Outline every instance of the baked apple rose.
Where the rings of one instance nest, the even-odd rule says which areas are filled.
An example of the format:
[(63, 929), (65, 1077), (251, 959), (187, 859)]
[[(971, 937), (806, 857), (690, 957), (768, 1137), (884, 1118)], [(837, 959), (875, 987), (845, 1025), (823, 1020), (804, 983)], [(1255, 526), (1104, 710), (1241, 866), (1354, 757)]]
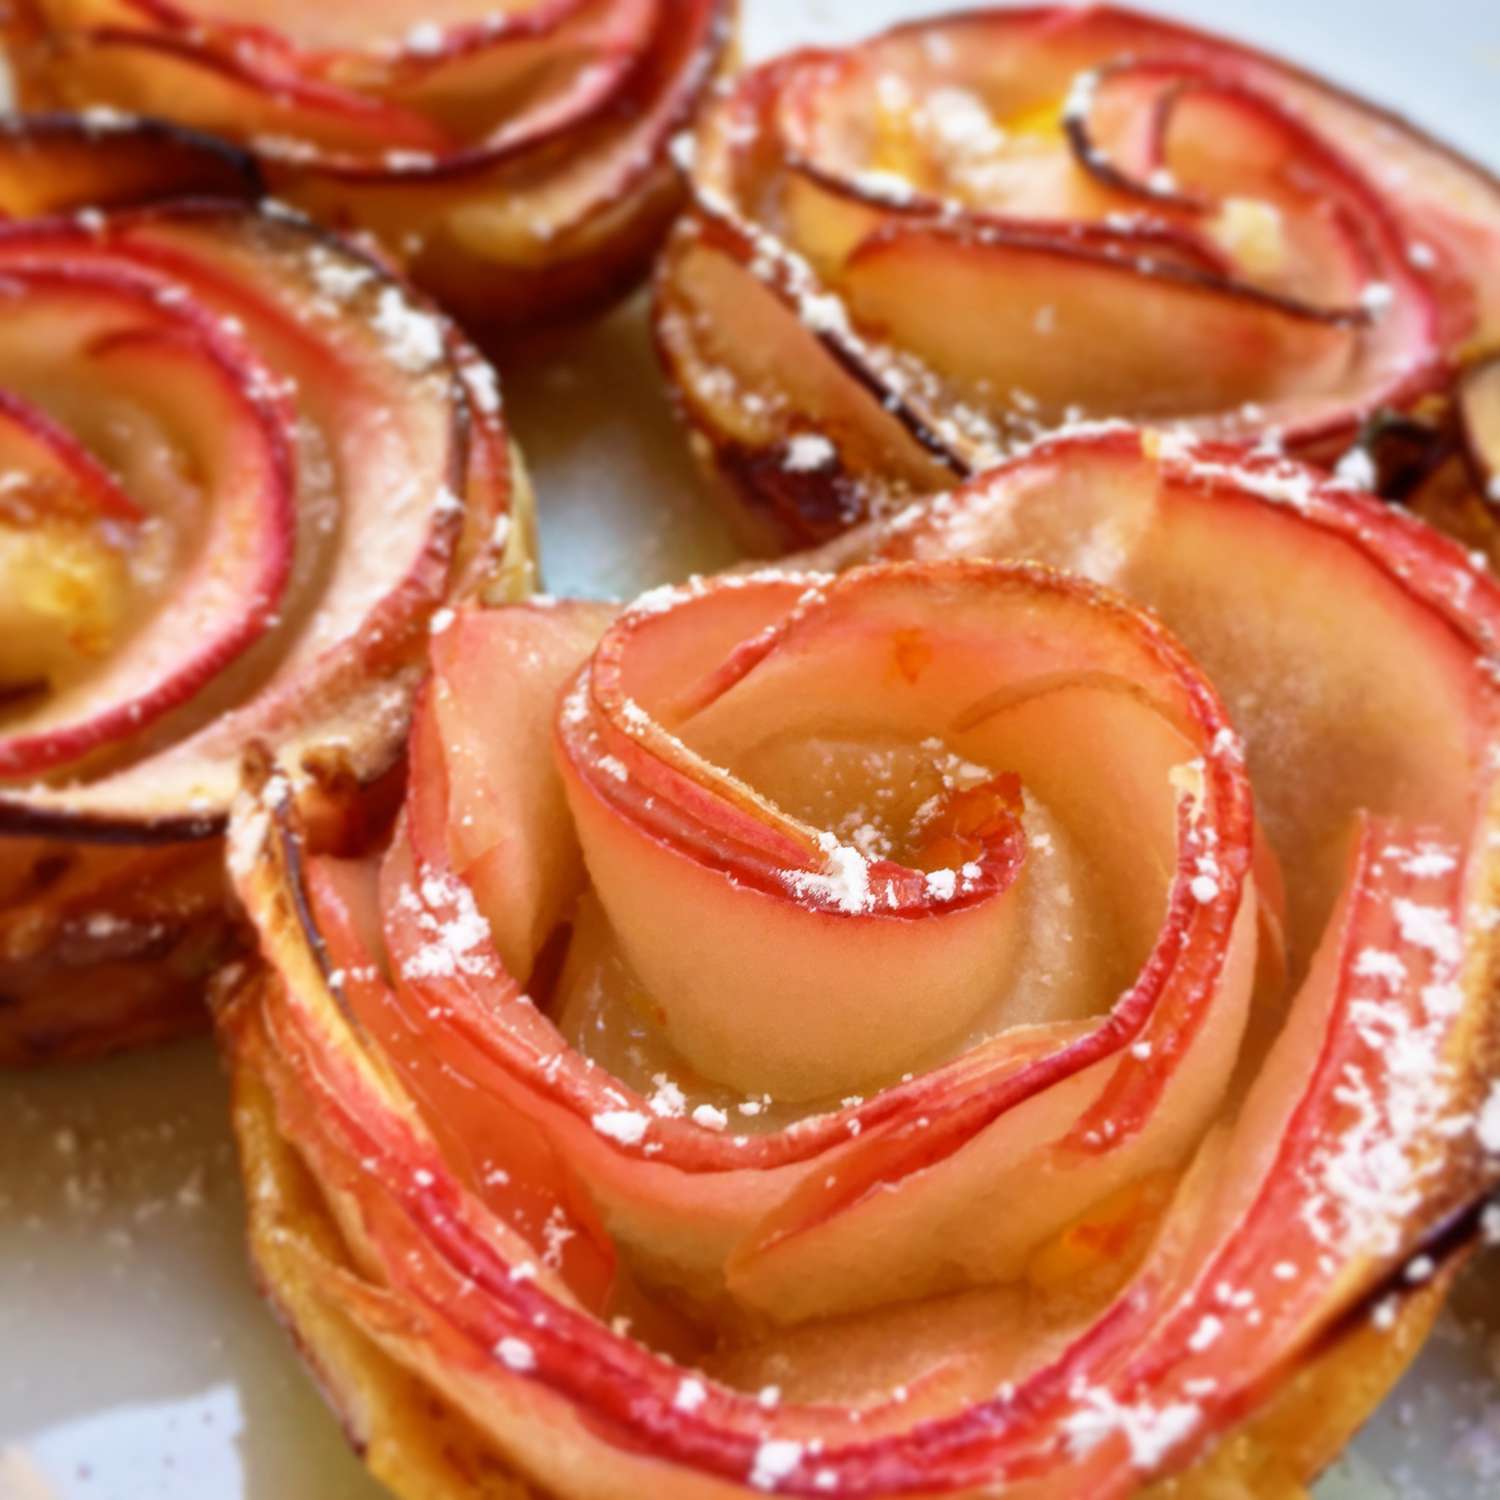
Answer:
[[(678, 402), (704, 457), (724, 481), (742, 530), (759, 549), (782, 550), (826, 538), (892, 498), (942, 490), (1065, 420), (1114, 417), (1179, 425), (1197, 437), (1282, 443), (1298, 455), (1332, 463), (1374, 413), (1405, 412), (1451, 436), (1455, 369), (1500, 344), (1500, 182), (1376, 107), (1242, 45), (1111, 6), (979, 10), (899, 27), (850, 50), (797, 52), (750, 71), (702, 117), (693, 152), (691, 210), (672, 237), (658, 280), (656, 335)], [(1496, 484), (1496, 430), (1482, 490)]]
[(371, 230), (410, 276), (471, 327), (495, 332), (598, 306), (639, 281), (681, 197), (681, 183), (666, 150), (671, 137), (687, 124), (728, 56), (732, 18), (730, 0), (502, 0), (321, 6), (270, 0), (254, 5), (168, 0), (16, 0), (1, 34), (24, 104), (32, 109), (108, 106), (179, 121), (239, 142), (256, 153), (271, 191), (337, 228)]
[[(0, 358), (0, 1061), (29, 1061), (118, 1047), (199, 1024), (207, 975), (244, 941), (222, 875), (222, 834), (244, 747), (253, 740), (278, 745), (300, 778), (314, 778), (325, 821), (354, 817), (355, 792), (387, 774), (401, 755), (409, 700), (433, 611), (483, 590), (503, 592), (525, 557), (526, 524), (506, 534), (517, 497), (492, 374), (450, 328), (370, 260), (302, 221), (249, 207), (254, 178), (242, 157), (171, 128), (107, 119), (13, 121), (0, 138)], [(127, 207), (176, 185), (213, 196)]]
[(627, 608), (546, 601), (460, 614), (431, 643), (432, 676), (414, 718), (405, 805), (364, 852), (325, 850), (278, 770), (263, 764), (235, 816), (231, 860), (264, 957), (227, 978), (219, 1015), (234, 1070), (254, 1251), (263, 1278), (378, 1476), (411, 1498), (495, 1494), (508, 1473), (554, 1496), (912, 1495), (1125, 1496), (1174, 1475), (1177, 1495), (1291, 1495), (1330, 1458), (1413, 1355), (1500, 1168), (1495, 951), (1496, 584), (1452, 541), (1295, 465), (1113, 429), (1047, 444), (933, 508), (844, 543), (845, 570), (758, 571), (654, 591)]

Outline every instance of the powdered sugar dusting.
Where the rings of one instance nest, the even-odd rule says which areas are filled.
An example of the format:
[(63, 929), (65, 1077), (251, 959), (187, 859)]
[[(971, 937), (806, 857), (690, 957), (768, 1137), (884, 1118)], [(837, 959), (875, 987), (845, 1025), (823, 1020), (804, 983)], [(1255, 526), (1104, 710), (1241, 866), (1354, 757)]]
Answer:
[(407, 373), (420, 374), (432, 368), (442, 359), (445, 346), (445, 331), (442, 322), (434, 315), (414, 307), (399, 287), (389, 285), (382, 288), (371, 321), (392, 360)]
[(416, 887), (406, 885), (397, 897), (397, 906), (416, 915), (416, 924), (427, 940), (403, 962), (402, 973), (409, 979), (451, 978), (460, 975), (491, 977), (498, 973), (488, 922), (479, 911), (469, 888), (452, 876), (424, 874)]
[(706, 1387), (702, 1381), (693, 1377), (684, 1377), (680, 1382), (675, 1393), (673, 1401), (674, 1409), (689, 1414), (697, 1411), (704, 1403), (707, 1397)]
[(762, 1441), (757, 1448), (749, 1477), (750, 1487), (765, 1491), (774, 1490), (797, 1469), (802, 1459), (805, 1445), (794, 1440), (769, 1438)]
[(868, 862), (858, 849), (827, 836), (823, 845), (827, 863), (823, 873), (816, 874), (803, 871), (784, 871), (781, 876), (791, 891), (802, 898), (852, 914), (870, 911), (874, 900), (870, 887)]
[(1133, 1467), (1144, 1472), (1154, 1470), (1170, 1452), (1192, 1432), (1201, 1419), (1200, 1407), (1186, 1403), (1171, 1403), (1159, 1408), (1144, 1402), (1123, 1404), (1106, 1390), (1090, 1389), (1077, 1393), (1085, 1404), (1062, 1423), (1072, 1452), (1083, 1457), (1115, 1433), (1123, 1435), (1129, 1447)]
[(536, 1359), (532, 1347), (523, 1340), (512, 1336), (508, 1336), (501, 1339), (496, 1346), (495, 1351), (496, 1355), (507, 1368), (518, 1373), (528, 1373), (536, 1369)]
[(593, 1114), (591, 1121), (593, 1128), (601, 1135), (625, 1145), (637, 1145), (646, 1135), (649, 1122), (647, 1116), (637, 1111), (629, 1110), (608, 1110)]

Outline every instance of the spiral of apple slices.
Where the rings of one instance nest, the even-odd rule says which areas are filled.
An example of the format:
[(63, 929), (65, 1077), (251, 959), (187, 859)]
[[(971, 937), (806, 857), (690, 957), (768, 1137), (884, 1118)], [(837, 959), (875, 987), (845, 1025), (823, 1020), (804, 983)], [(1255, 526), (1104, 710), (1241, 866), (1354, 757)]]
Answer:
[(1233, 440), (1274, 438), (1305, 458), (1334, 459), (1367, 415), (1445, 391), (1457, 351), (1500, 342), (1500, 182), (1396, 119), (1286, 64), (1223, 39), (1111, 6), (980, 10), (903, 26), (850, 49), (794, 52), (748, 73), (701, 118), (691, 173), (691, 208), (671, 238), (657, 281), (656, 338), (682, 412), (748, 541), (773, 552), (822, 540), (899, 497), (942, 490), (1065, 420), (1110, 417), (1181, 425), (1196, 436)]
[[(199, 1018), (206, 976), (243, 941), (222, 877), (222, 832), (246, 746), (264, 741), (317, 786), (324, 815), (336, 825), (399, 759), (428, 622), (436, 609), (484, 590), (504, 592), (524, 563), (527, 526), (507, 534), (516, 493), (491, 373), (444, 323), (375, 264), (307, 223), (208, 198), (0, 221), (0, 877), (0, 1061), (27, 1061), (113, 1048), (173, 1031)], [(153, 190), (153, 175), (195, 166), (205, 189), (231, 184), (236, 158), (168, 129), (49, 121), (0, 134), (0, 203), (20, 213)]]
[(681, 196), (680, 176), (668, 157), (668, 141), (690, 120), (729, 51), (732, 10), (727, 0), (537, 0), (319, 7), (268, 0), (254, 6), (151, 0), (21, 0), (0, 32), (23, 102), (31, 109), (108, 106), (170, 119), (234, 140), (255, 153), (271, 191), (337, 228), (371, 230), (398, 265), (472, 329), (498, 333), (606, 304), (641, 280)]
[(627, 608), (549, 602), (461, 613), (431, 643), (432, 677), (414, 717), (405, 805), (365, 848), (326, 849), (274, 768), (263, 768), (232, 822), (233, 865), (264, 959), (227, 982), (218, 1013), (234, 1069), (253, 1249), (266, 1284), (379, 1477), (408, 1497), (478, 1496), (497, 1471), (579, 1500), (794, 1494), (1122, 1497), (1176, 1474), (1184, 1495), (1289, 1493), (1326, 1462), (1412, 1356), (1500, 1166), (1493, 936), (1497, 588), (1451, 541), (1292, 465), (1236, 468), (1219, 448), (1163, 447), (1124, 429), (1050, 445), (893, 529), (857, 538), (868, 566), (729, 576), (655, 592)]

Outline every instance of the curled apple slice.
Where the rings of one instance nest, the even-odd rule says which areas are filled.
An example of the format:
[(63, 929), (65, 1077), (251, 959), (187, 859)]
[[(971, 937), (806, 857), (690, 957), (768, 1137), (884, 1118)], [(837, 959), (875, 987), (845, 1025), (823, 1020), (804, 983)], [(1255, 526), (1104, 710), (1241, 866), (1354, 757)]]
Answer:
[(21, 218), (183, 197), (255, 198), (262, 190), (254, 159), (219, 140), (159, 121), (138, 119), (109, 109), (89, 109), (80, 114), (9, 115), (0, 121), (0, 218)]
[(1500, 340), (1500, 183), (1387, 114), (1279, 61), (1220, 38), (1109, 6), (985, 10), (904, 25), (848, 50), (792, 53), (748, 73), (704, 114), (696, 134), (690, 211), (672, 236), (656, 282), (656, 339), (682, 414), (749, 544), (768, 552), (825, 540), (863, 515), (945, 487), (1071, 419), (1169, 421), (1196, 436), (1236, 441), (1269, 438), (1308, 459), (1336, 459), (1371, 414), (1451, 397), (1457, 355)]
[[(246, 746), (263, 741), (290, 755), (335, 823), (397, 763), (429, 621), (447, 603), (523, 587), (528, 531), (490, 373), (447, 324), (373, 262), (304, 222), (214, 198), (102, 210), (88, 205), (129, 184), (150, 199), (158, 171), (200, 148), (168, 129), (47, 121), (11, 127), (0, 142), (0, 192), (12, 216), (0, 226), (0, 623), (0, 1057), (12, 1060), (91, 1050), (180, 1026), (208, 971), (239, 942), (220, 879), (221, 833)], [(91, 193), (83, 140), (100, 129), (108, 136)], [(230, 158), (203, 148), (203, 188)], [(26, 218), (39, 202), (72, 215)]]
[(269, 190), (334, 226), (372, 231), (395, 262), (469, 326), (491, 334), (593, 308), (625, 292), (641, 278), (681, 197), (678, 175), (667, 154), (668, 142), (690, 120), (728, 55), (733, 8), (724, 0), (556, 0), (417, 7), (337, 7), (334, 15), (292, 5), (180, 6), (117, 0), (46, 0), (14, 8), (0, 32), (24, 102), (34, 110), (103, 105), (170, 119), (235, 141), (254, 154)]
[(413, 719), (405, 800), (389, 824), (336, 847), (305, 821), (279, 767), (256, 765), (231, 827), (232, 867), (262, 953), (221, 988), (220, 1030), (234, 1069), (254, 1253), (268, 1288), (381, 1479), (422, 1500), (477, 1495), (472, 1476), (498, 1471), (558, 1496), (925, 1495), (1130, 1496), (1160, 1478), (1202, 1495), (1296, 1486), (1326, 1464), (1412, 1356), (1500, 1174), (1496, 1113), (1496, 584), (1463, 550), (1415, 521), (1293, 462), (1114, 425), (1049, 441), (945, 498), (851, 533), (800, 565), (659, 589), (623, 609), (546, 601), (460, 613), (431, 643), (432, 677)]

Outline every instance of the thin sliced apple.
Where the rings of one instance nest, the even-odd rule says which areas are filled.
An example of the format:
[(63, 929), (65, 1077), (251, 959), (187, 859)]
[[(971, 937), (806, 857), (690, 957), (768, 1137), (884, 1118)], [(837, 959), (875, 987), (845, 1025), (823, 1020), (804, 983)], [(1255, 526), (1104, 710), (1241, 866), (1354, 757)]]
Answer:
[[(1202, 275), (1169, 268), (1142, 271), (1137, 262), (1103, 252), (930, 227), (891, 228), (865, 241), (847, 262), (841, 285), (855, 324), (915, 354), (947, 377), (962, 400), (988, 388), (1025, 391), (1044, 421), (1057, 422), (1071, 406), (1087, 417), (1163, 418), (1307, 398), (1342, 382), (1355, 357), (1356, 339), (1347, 318), (1328, 315)], [(1052, 308), (1052, 320), (1039, 332), (1035, 316), (1039, 304)]]
[[(576, 845), (568, 829), (561, 782), (546, 750), (558, 692), (616, 613), (612, 606), (575, 603), (509, 611), (504, 615), (466, 611), (433, 642), (432, 710), (439, 730), (448, 804), (466, 809), (448, 833), (456, 874), (473, 888), (476, 903), (488, 920), (503, 962), (512, 974), (528, 975), (546, 938), (564, 915), (578, 882)], [(493, 748), (509, 742), (521, 753), (500, 759)], [(551, 672), (542, 669), (541, 660), (556, 662)]]
[(586, 124), (626, 87), (629, 71), (639, 66), (661, 17), (661, 0), (579, 0), (511, 12), (497, 23), (494, 14), (450, 31), (447, 44), (435, 54), (405, 50), (383, 92), (421, 110), (462, 140), (483, 143), (486, 149), (511, 151)]
[(291, 571), (293, 556), (293, 469), (284, 431), (285, 417), (271, 401), (250, 394), (267, 381), (267, 371), (242, 344), (237, 347), (203, 316), (183, 307), (161, 306), (154, 286), (118, 273), (55, 275), (12, 265), (5, 273), (19, 306), (5, 321), (12, 362), (26, 369), (38, 324), (47, 327), (53, 360), (64, 367), (93, 365), (105, 382), (139, 382), (155, 399), (191, 412), (207, 431), (186, 434), (185, 460), (203, 476), (203, 507), (211, 522), (177, 584), (141, 628), (97, 672), (51, 692), (0, 738), (0, 777), (29, 777), (86, 762), (93, 752), (151, 732), (162, 718), (188, 701), (267, 633)]
[(144, 518), (144, 513), (100, 463), (73, 436), (37, 408), (10, 394), (0, 391), (0, 466), (8, 477), (0, 498), (8, 523), (17, 526), (53, 519), (77, 519), (116, 524), (126, 533)]
[(81, 97), (109, 97), (118, 108), (156, 118), (176, 118), (198, 130), (221, 136), (232, 135), (247, 143), (307, 140), (314, 149), (357, 149), (376, 132), (396, 151), (437, 152), (451, 147), (451, 140), (419, 114), (278, 69), (242, 48), (231, 54), (204, 54), (189, 35), (139, 32), (101, 26), (87, 33), (87, 46), (72, 66), (77, 75), (72, 85)]
[(9, 705), (57, 686), (104, 656), (125, 624), (129, 586), (127, 559), (144, 514), (81, 443), (32, 404), (0, 392), (0, 560), (0, 700)]
[[(710, 227), (682, 226), (670, 238), (658, 275), (654, 317), (656, 344), (666, 364), (684, 376), (673, 388), (677, 408), (709, 455), (731, 498), (744, 498), (730, 513), (746, 546), (757, 554), (784, 550), (789, 539), (808, 545), (836, 535), (881, 505), (881, 495), (899, 498), (946, 487), (968, 472), (955, 434), (937, 429), (929, 412), (912, 393), (888, 397), (865, 365), (866, 346), (841, 318), (807, 319), (805, 290), (788, 270), (769, 280), (755, 273), (756, 241), (732, 225), (716, 220)], [(788, 432), (757, 393), (782, 380), (799, 415), (795, 431)], [(810, 442), (816, 463), (800, 456)]]
[(59, 114), (11, 117), (0, 130), (0, 216), (20, 218), (189, 196), (250, 199), (260, 195), (260, 179), (252, 158), (221, 141), (157, 121), (138, 120), (106, 110), (80, 115)]

